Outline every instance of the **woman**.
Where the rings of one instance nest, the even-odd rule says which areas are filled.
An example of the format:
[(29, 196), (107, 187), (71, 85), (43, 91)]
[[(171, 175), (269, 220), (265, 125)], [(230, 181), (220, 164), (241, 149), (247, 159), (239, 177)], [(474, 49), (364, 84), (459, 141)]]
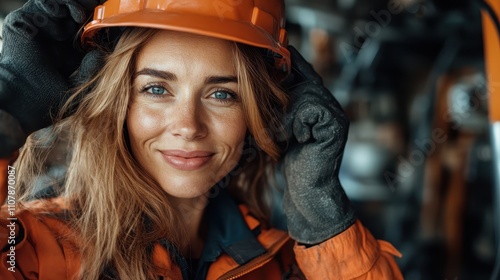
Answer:
[[(220, 6), (221, 1), (128, 1), (110, 0), (97, 8), (94, 18), (83, 33), (83, 38), (95, 48), (103, 59), (102, 68), (88, 76), (81, 74), (91, 59), (83, 60), (78, 80), (84, 80), (62, 108), (60, 115), (69, 117), (57, 121), (51, 134), (67, 138), (71, 152), (69, 167), (62, 184), (52, 186), (52, 193), (39, 200), (33, 189), (37, 174), (43, 172), (45, 159), (55, 144), (39, 134), (30, 135), (15, 166), (17, 202), (14, 208), (7, 202), (2, 211), (2, 264), (0, 268), (1, 279), (304, 279), (402, 279), (392, 255), (399, 254), (390, 244), (375, 240), (356, 218), (336, 176), (345, 142), (347, 123), (339, 106), (321, 85), (321, 80), (293, 48), (291, 58), (286, 46), (282, 2), (239, 1)], [(288, 232), (274, 228), (270, 220), (269, 183), (276, 165), (284, 172), (287, 182), (284, 203)], [(74, 19), (76, 1), (67, 6)], [(283, 80), (291, 65), (295, 69)]]

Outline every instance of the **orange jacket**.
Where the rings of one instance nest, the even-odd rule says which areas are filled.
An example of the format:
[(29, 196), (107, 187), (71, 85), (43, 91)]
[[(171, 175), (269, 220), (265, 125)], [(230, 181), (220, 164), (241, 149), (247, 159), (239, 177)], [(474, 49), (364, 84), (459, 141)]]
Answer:
[[(301, 272), (308, 279), (403, 279), (393, 256), (402, 256), (392, 245), (384, 241), (377, 241), (358, 220), (355, 224), (340, 234), (318, 245), (307, 248), (297, 244), (283, 231), (275, 229), (262, 230), (257, 237), (260, 244), (265, 248), (265, 252), (240, 266), (229, 254), (222, 253), (209, 267), (206, 279), (274, 279), (302, 279)], [(80, 262), (78, 251), (78, 239), (63, 221), (40, 213), (59, 213), (65, 204), (59, 199), (55, 199), (49, 206), (39, 201), (31, 202), (27, 208), (17, 209), (4, 205), (0, 212), (0, 279), (73, 279), (79, 270)], [(166, 249), (158, 243), (153, 250), (153, 260), (160, 269), (156, 273), (164, 279), (183, 280), (181, 269), (171, 261), (171, 257)], [(259, 227), (259, 222), (249, 214), (246, 206), (238, 206), (249, 229), (253, 230)]]

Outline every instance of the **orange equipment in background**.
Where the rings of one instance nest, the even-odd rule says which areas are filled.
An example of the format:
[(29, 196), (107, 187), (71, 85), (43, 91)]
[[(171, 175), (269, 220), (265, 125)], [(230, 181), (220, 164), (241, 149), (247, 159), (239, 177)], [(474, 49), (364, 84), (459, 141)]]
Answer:
[(484, 7), (482, 13), (483, 27), (484, 52), (489, 98), (489, 117), (490, 121), (493, 152), (493, 156), (495, 183), (494, 197), (495, 217), (496, 240), (497, 244), (496, 263), (491, 279), (499, 279), (500, 275), (500, 223), (498, 222), (500, 219), (500, 20), (500, 1), (490, 0), (484, 0), (483, 5)]

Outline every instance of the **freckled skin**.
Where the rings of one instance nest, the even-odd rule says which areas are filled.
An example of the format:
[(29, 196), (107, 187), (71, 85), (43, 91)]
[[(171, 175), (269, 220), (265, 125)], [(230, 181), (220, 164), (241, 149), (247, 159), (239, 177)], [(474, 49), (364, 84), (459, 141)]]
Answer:
[[(247, 127), (244, 116), (241, 101), (229, 97), (227, 102), (220, 102), (213, 93), (222, 89), (231, 91), (241, 96), (236, 82), (207, 83), (206, 78), (212, 76), (236, 76), (236, 69), (230, 42), (219, 39), (170, 31), (161, 31), (145, 45), (138, 56), (135, 69), (136, 73), (146, 68), (167, 72), (175, 75), (176, 79), (168, 79), (152, 75), (136, 75), (133, 84), (134, 91), (126, 121), (133, 155), (139, 163), (162, 187), (171, 196), (182, 199), (199, 197), (205, 193), (234, 167), (240, 158)], [(162, 154), (163, 150), (202, 151), (213, 153), (208, 162), (196, 170), (179, 170), (167, 162)], [(143, 88), (149, 85), (155, 85), (154, 89), (147, 91)], [(154, 91), (164, 93), (160, 95), (150, 94)]]

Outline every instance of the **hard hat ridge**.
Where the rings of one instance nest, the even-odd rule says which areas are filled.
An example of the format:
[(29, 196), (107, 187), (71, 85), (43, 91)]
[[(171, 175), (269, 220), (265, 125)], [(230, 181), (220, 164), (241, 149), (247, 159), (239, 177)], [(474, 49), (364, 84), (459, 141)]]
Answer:
[(85, 26), (82, 36), (83, 43), (91, 43), (96, 32), (102, 28), (131, 26), (164, 29), (191, 33), (229, 40), (271, 50), (275, 55), (275, 65), (277, 69), (288, 72), (290, 68), (290, 55), (287, 49), (288, 40), (285, 28), (284, 7), (284, 0), (151, 0), (109, 0), (95, 8), (93, 20)]

